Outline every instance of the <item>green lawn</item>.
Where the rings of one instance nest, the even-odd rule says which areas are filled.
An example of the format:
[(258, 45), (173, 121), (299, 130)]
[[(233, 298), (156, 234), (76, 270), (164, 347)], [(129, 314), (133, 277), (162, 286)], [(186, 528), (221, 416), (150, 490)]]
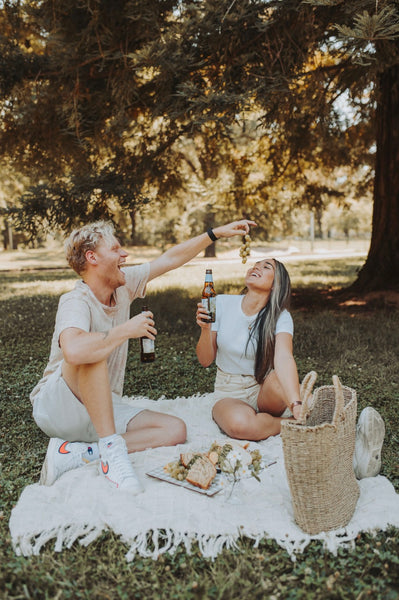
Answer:
[[(174, 556), (165, 556), (156, 561), (138, 558), (128, 565), (124, 557), (127, 548), (112, 534), (104, 535), (86, 548), (75, 545), (59, 554), (54, 554), (52, 541), (39, 556), (31, 558), (16, 557), (11, 549), (8, 522), (11, 510), (25, 486), (38, 480), (47, 442), (32, 420), (28, 395), (42, 373), (48, 356), (50, 340), (59, 295), (73, 286), (75, 278), (68, 270), (0, 273), (1, 443), (0, 598), (73, 599), (190, 598), (350, 599), (359, 600), (367, 598), (386, 600), (399, 598), (399, 531), (392, 530), (372, 536), (360, 535), (353, 551), (340, 550), (336, 557), (323, 550), (319, 543), (313, 542), (294, 563), (276, 543), (265, 540), (255, 549), (251, 541), (242, 539), (239, 551), (225, 550), (214, 562), (204, 559), (197, 550), (189, 556), (180, 548)], [(295, 354), (301, 379), (311, 368), (319, 373), (317, 385), (329, 384), (333, 374), (338, 374), (343, 383), (358, 390), (358, 411), (371, 404), (381, 412), (386, 424), (382, 474), (388, 477), (399, 493), (398, 445), (399, 441), (398, 401), (399, 397), (399, 312), (381, 300), (368, 303), (347, 302), (335, 290), (352, 282), (362, 259), (348, 259), (287, 263), (294, 285), (292, 312), (295, 324)], [(212, 390), (214, 368), (202, 369), (196, 361), (195, 345), (198, 334), (194, 316), (196, 303), (202, 287), (205, 264), (195, 264), (183, 268), (150, 284), (146, 301), (155, 314), (158, 330), (156, 363), (139, 369), (138, 342), (131, 341), (125, 389), (127, 395), (144, 394), (152, 398), (183, 396)], [(244, 267), (240, 264), (214, 264), (214, 275), (217, 292), (240, 290)], [(134, 313), (141, 309), (141, 300), (133, 304)]]

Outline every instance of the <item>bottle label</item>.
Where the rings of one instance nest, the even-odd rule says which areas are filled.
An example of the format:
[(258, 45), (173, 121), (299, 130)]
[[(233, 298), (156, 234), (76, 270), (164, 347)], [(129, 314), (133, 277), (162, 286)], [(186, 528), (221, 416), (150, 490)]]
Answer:
[(215, 322), (216, 310), (216, 296), (212, 296), (214, 297), (204, 298), (201, 300), (202, 304), (203, 307), (207, 310), (211, 317), (211, 321), (209, 322)]
[(212, 317), (212, 321), (214, 322), (216, 313), (216, 296), (215, 296), (208, 298), (209, 302), (209, 311)]
[(142, 345), (143, 353), (147, 354), (152, 353), (155, 351), (155, 345), (154, 340), (147, 338), (142, 338)]

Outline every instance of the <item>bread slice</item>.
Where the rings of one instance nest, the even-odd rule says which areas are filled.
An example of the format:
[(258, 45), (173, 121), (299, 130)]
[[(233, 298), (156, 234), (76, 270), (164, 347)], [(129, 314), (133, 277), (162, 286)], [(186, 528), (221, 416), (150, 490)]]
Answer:
[(211, 451), (206, 455), (212, 463), (212, 464), (216, 465), (217, 464), (219, 459), (219, 455), (217, 451)]
[(216, 469), (213, 463), (205, 456), (199, 456), (194, 462), (190, 468), (186, 477), (187, 482), (202, 489), (208, 489), (216, 475)]
[(188, 452), (182, 453), (180, 455), (180, 461), (184, 467), (187, 467), (192, 460), (195, 456), (199, 456), (199, 452), (189, 451)]

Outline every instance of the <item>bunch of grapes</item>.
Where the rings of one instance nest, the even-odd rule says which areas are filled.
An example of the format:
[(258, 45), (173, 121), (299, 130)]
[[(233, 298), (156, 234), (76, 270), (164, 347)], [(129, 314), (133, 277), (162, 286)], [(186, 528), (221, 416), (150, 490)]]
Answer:
[(242, 243), (239, 253), (242, 259), (242, 263), (244, 264), (247, 262), (247, 258), (250, 254), (250, 249), (251, 237), (249, 234), (245, 234), (247, 235), (243, 236)]
[(181, 481), (185, 480), (188, 472), (188, 469), (185, 468), (180, 461), (180, 460), (166, 464), (164, 468), (165, 470), (169, 475), (177, 480)]

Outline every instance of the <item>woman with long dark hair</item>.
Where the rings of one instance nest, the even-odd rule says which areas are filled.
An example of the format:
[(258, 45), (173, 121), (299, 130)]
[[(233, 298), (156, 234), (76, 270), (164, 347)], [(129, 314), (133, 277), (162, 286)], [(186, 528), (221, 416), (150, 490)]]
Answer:
[(247, 271), (245, 279), (246, 287), (242, 295), (217, 295), (216, 300), (216, 321), (211, 325), (206, 309), (199, 303), (197, 310), (197, 323), (201, 328), (201, 334), (196, 349), (201, 366), (208, 367), (216, 358), (217, 372), (214, 391), (216, 399), (213, 409), (213, 418), (222, 430), (230, 437), (255, 441), (279, 434), (282, 418), (299, 418), (301, 414), (300, 390), (297, 369), (293, 354), (293, 320), (288, 311), (291, 293), (290, 278), (284, 265), (276, 259), (268, 258), (258, 262)]

